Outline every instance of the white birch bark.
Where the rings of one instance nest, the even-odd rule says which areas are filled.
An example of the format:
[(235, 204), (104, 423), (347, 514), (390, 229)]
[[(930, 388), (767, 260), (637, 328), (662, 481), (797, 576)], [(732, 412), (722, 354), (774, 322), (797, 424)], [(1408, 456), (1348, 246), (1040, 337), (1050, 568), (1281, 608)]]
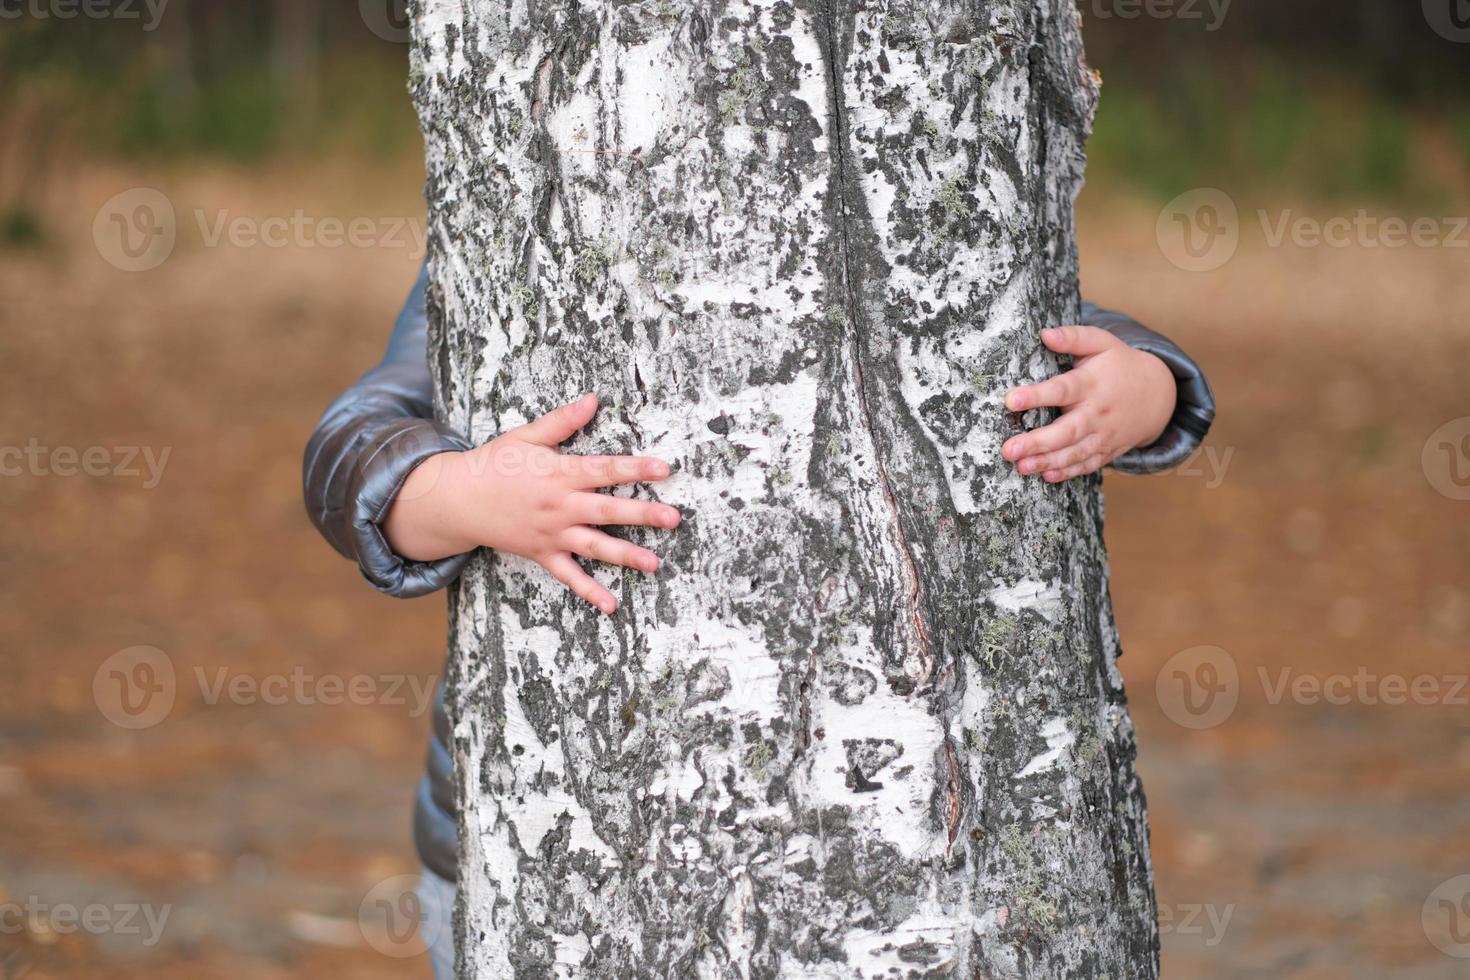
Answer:
[(1057, 370), (1037, 332), (1078, 317), (1074, 206), (1096, 91), (1069, 0), (724, 0), (416, 0), (413, 87), (426, 139), (431, 226), (431, 346), (442, 416), (480, 442), (591, 389), (605, 400), (597, 421), (569, 451), (658, 454), (676, 467), (673, 479), (637, 493), (681, 505), (687, 518), (678, 532), (629, 532), (666, 558), (658, 576), (596, 570), (623, 603), (615, 618), (599, 617), (528, 561), (486, 554), (473, 560), (451, 601), (451, 710), (462, 819), (458, 950), (461, 977), (1154, 977), (1157, 940), (1145, 811), (1119, 673), (1095, 479), (1054, 487), (1015, 476), (998, 447), (1025, 422), (1004, 412), (1003, 391)]

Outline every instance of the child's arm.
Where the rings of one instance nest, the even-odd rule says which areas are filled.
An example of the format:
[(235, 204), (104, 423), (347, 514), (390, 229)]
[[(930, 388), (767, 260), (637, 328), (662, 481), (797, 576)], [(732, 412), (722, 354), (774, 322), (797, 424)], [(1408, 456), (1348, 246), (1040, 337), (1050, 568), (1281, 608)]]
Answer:
[(381, 362), (327, 408), (308, 445), (304, 463), (304, 495), (311, 520), (338, 551), (357, 562), (364, 576), (379, 590), (402, 598), (422, 595), (444, 587), (458, 575), (473, 548), (484, 545), (532, 557), (593, 604), (611, 612), (614, 598), (582, 571), (570, 553), (650, 570), (658, 565), (652, 553), (595, 530), (596, 524), (678, 525), (679, 513), (674, 507), (592, 493), (598, 487), (660, 479), (669, 471), (660, 461), (627, 457), (574, 457), (557, 455), (552, 447), (586, 423), (595, 411), (595, 399), (586, 398), (475, 450), (461, 435), (432, 419), (432, 382), (426, 360), (425, 272), (411, 291)]
[(1214, 420), (1216, 402), (1200, 367), (1172, 342), (1128, 317), (1084, 303), (1084, 325), (1043, 331), (1042, 338), (1048, 349), (1074, 357), (1072, 369), (1039, 384), (1015, 389), (1006, 395), (1006, 407), (1015, 412), (1049, 406), (1062, 408), (1062, 415), (1051, 424), (1008, 440), (1001, 449), (1005, 458), (1015, 462), (1022, 475), (1040, 474), (1049, 482), (1058, 482), (1094, 471), (1109, 463), (1124, 473), (1154, 473), (1177, 466), (1197, 449)]

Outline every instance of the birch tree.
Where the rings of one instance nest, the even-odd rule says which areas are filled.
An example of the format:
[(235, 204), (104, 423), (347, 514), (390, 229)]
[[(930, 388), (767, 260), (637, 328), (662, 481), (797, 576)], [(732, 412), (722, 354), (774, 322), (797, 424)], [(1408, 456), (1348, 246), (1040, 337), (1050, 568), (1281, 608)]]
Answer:
[(1038, 330), (1079, 318), (1074, 212), (1098, 82), (1083, 60), (1077, 10), (1069, 0), (540, 0), (415, 0), (412, 86), (426, 142), (431, 236), (431, 352), (441, 416), (481, 443), (589, 390), (604, 398), (598, 418), (567, 451), (661, 455), (676, 472), (655, 491), (687, 515), (678, 532), (628, 531), (665, 558), (656, 577), (603, 567), (595, 574), (621, 598), (615, 617), (598, 616), (530, 561), (477, 555), (451, 598), (450, 708), (462, 823), (457, 942), (461, 977), (1154, 977), (1158, 944), (1144, 801), (1119, 672), (1096, 479), (1052, 486), (1018, 477), (999, 455), (1003, 439), (1042, 420), (1008, 415), (1003, 392), (1057, 372)]

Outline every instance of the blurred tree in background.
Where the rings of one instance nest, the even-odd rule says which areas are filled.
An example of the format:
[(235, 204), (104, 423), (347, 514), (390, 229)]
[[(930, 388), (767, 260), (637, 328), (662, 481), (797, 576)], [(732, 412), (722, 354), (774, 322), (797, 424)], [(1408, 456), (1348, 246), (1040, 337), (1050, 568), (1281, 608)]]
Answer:
[[(143, 0), (87, 0), (95, 8), (119, 10), (119, 16), (35, 16), (34, 10), (79, 0), (0, 0), (0, 78), (9, 93), (18, 87), (48, 89), (52, 97), (65, 99), (69, 126), (93, 150), (139, 154), (208, 152), (246, 159), (285, 149), (317, 150), (352, 126), (368, 123), (368, 131), (352, 136), (402, 141), (402, 122), (411, 120), (404, 91), (406, 47), (375, 35), (360, 14), (359, 5), (321, 0), (151, 0), (163, 7), (154, 24)], [(380, 113), (385, 101), (396, 111)]]
[(1470, 152), (1470, 107), (1460, 95), (1470, 80), (1470, 24), (1452, 38), (1436, 28), (1454, 23), (1460, 0), (1293, 0), (1289, 3), (1233, 3), (1228, 0), (1160, 0), (1159, 7), (1176, 11), (1175, 16), (1122, 18), (1130, 0), (1081, 0), (1091, 63), (1103, 72), (1106, 85), (1091, 154), (1092, 167), (1167, 196), (1215, 178), (1252, 179), (1310, 196), (1433, 199), (1462, 191)]
[[(406, 94), (407, 45), (375, 34), (362, 12), (369, 4), (298, 0), (85, 0), (93, 15), (82, 14), (78, 0), (0, 0), (0, 88), (7, 96), (0, 108), (0, 239), (24, 245), (40, 238), (35, 205), (71, 164), (98, 158), (181, 159), (207, 157), (250, 163), (277, 156), (301, 157), (340, 153), (377, 156), (419, 152), (417, 132)], [(390, 23), (389, 0), (382, 0), (382, 23)]]
[[(1222, 0), (1079, 0), (1091, 60), (1106, 80), (1092, 151), (1093, 183), (1124, 184), (1164, 197), (1226, 175), (1311, 196), (1430, 200), (1463, 193), (1470, 156), (1470, 107), (1462, 95), (1470, 75), (1470, 31), (1459, 41), (1432, 26), (1439, 3), (1449, 24), (1460, 0), (1302, 0), (1247, 4)], [(406, 94), (407, 49), (401, 32), (403, 0), (86, 0), (0, 0), (0, 240), (25, 244), (42, 236), (34, 205), (69, 164), (100, 158), (259, 160), (339, 154), (374, 158), (419, 152), (418, 136)]]

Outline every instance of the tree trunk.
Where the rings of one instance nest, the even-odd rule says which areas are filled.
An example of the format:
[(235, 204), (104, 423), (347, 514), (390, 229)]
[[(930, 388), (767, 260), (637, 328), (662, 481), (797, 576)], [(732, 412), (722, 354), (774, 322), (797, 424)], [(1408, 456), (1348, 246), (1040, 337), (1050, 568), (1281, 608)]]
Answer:
[(1076, 8), (1043, 0), (756, 2), (416, 0), (413, 85), (426, 139), (432, 239), (431, 347), (442, 416), (480, 442), (591, 389), (605, 405), (571, 452), (647, 452), (670, 460), (676, 476), (639, 492), (681, 505), (687, 520), (677, 532), (630, 532), (666, 558), (657, 576), (597, 569), (623, 603), (615, 618), (599, 617), (527, 560), (482, 553), (451, 598), (451, 710), (462, 825), (458, 944), (461, 977), (1147, 977), (1157, 974), (1157, 935), (1144, 801), (1119, 673), (1096, 480), (1053, 486), (1015, 476), (998, 447), (1028, 422), (1003, 410), (1006, 389), (1056, 372), (1037, 331), (1079, 316), (1073, 207), (1098, 83), (1083, 62)]

